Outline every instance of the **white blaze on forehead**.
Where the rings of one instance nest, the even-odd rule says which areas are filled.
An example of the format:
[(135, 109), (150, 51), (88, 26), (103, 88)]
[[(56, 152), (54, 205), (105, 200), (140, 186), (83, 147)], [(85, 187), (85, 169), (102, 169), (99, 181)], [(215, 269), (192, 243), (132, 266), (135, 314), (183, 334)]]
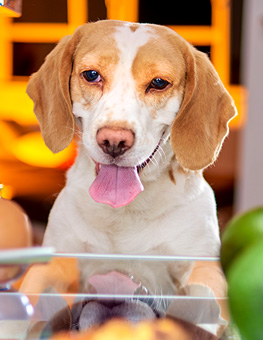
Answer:
[[(112, 121), (123, 120), (130, 124), (134, 121), (134, 116), (141, 108), (138, 103), (134, 81), (132, 74), (132, 66), (135, 58), (140, 47), (146, 44), (154, 35), (150, 28), (145, 25), (134, 26), (134, 24), (127, 23), (120, 26), (116, 27), (113, 36), (117, 46), (118, 54), (118, 62), (117, 66), (114, 70), (112, 82), (110, 91), (104, 94), (102, 99), (100, 102), (103, 107), (97, 112), (111, 112), (110, 118)], [(106, 114), (103, 115), (99, 114), (100, 118), (96, 122), (101, 125), (108, 124), (108, 119)]]
[(141, 24), (135, 29), (137, 30), (132, 30), (132, 24), (128, 24), (123, 26), (117, 27), (115, 34), (114, 32), (114, 37), (116, 41), (118, 48), (120, 52), (120, 59), (126, 63), (132, 63), (137, 53), (139, 48), (147, 43), (154, 34), (150, 28), (145, 25)]

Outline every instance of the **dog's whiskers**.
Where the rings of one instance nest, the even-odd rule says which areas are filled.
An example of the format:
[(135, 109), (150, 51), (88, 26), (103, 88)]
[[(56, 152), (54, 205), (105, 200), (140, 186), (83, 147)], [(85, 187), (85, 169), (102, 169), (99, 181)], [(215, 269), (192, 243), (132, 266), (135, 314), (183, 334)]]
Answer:
[(69, 126), (67, 126), (67, 127), (69, 131), (73, 131), (75, 137), (77, 137), (77, 143), (79, 144), (83, 144), (82, 137), (83, 134), (82, 131), (79, 130), (71, 127)]
[(158, 162), (155, 157), (155, 154), (153, 154), (150, 158), (149, 163), (152, 163), (157, 169), (158, 165)]
[(162, 163), (165, 163), (166, 159), (166, 155), (161, 145), (160, 145), (157, 151), (160, 156)]
[(164, 294), (163, 293), (163, 288), (161, 285), (159, 288), (155, 290), (155, 294), (163, 296), (163, 298), (154, 299), (151, 306), (153, 309), (161, 315), (166, 312), (167, 308), (168, 308), (170, 303), (168, 299), (166, 299)]
[(150, 158), (149, 162), (147, 162), (146, 166), (148, 170), (149, 168), (150, 174), (152, 172), (152, 168), (151, 165), (152, 161)]

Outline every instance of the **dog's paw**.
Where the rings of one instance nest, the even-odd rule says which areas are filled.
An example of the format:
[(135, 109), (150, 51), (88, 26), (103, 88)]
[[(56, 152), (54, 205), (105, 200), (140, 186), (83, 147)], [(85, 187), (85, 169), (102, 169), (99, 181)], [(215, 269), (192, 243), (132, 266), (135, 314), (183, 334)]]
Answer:
[(221, 311), (220, 307), (215, 298), (213, 291), (207, 286), (199, 284), (189, 284), (183, 288), (179, 294), (182, 293), (179, 297), (172, 302), (167, 310), (166, 315), (173, 317), (179, 318), (197, 325), (214, 334), (216, 334), (219, 327), (227, 322), (220, 316)]

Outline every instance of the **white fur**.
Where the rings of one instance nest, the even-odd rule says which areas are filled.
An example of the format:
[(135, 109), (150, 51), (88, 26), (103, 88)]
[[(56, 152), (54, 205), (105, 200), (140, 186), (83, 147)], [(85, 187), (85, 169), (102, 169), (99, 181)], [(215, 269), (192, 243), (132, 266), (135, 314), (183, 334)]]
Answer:
[(151, 28), (143, 25), (140, 25), (135, 32), (131, 31), (129, 23), (126, 25), (122, 26), (116, 29), (116, 31), (114, 34), (115, 41), (117, 42), (117, 46), (120, 52), (120, 63), (124, 64), (125, 66), (128, 65), (131, 67), (134, 59), (139, 48), (147, 43), (149, 39), (154, 37), (154, 33)]

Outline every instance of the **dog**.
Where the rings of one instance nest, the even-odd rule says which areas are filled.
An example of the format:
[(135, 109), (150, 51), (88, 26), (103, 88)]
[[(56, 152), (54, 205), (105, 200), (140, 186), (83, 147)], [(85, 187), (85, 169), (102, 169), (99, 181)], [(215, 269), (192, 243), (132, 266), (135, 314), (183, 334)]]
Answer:
[[(56, 153), (66, 148), (75, 136), (78, 141), (78, 153), (74, 164), (67, 172), (65, 186), (58, 196), (51, 211), (43, 242), (44, 246), (54, 246), (57, 252), (111, 254), (193, 256), (219, 256), (220, 241), (214, 193), (203, 177), (203, 170), (215, 162), (223, 142), (229, 131), (228, 123), (237, 114), (234, 102), (222, 83), (207, 55), (199, 51), (171, 29), (163, 26), (106, 20), (86, 24), (80, 27), (70, 36), (64, 37), (50, 53), (38, 71), (31, 76), (27, 89), (28, 94), (34, 103), (34, 111), (39, 122), (43, 139), (50, 150)], [(193, 268), (193, 263), (187, 261), (155, 263), (133, 263), (99, 261), (95, 264), (80, 260), (81, 292), (89, 292), (97, 287), (96, 275), (108, 278), (107, 273), (117, 271), (139, 284), (153, 294), (176, 294), (186, 283)], [(24, 291), (32, 289), (32, 274), (24, 285)], [(46, 271), (44, 277), (37, 281), (46, 282), (51, 279), (50, 272)], [(57, 287), (61, 282), (54, 280), (52, 284)]]

